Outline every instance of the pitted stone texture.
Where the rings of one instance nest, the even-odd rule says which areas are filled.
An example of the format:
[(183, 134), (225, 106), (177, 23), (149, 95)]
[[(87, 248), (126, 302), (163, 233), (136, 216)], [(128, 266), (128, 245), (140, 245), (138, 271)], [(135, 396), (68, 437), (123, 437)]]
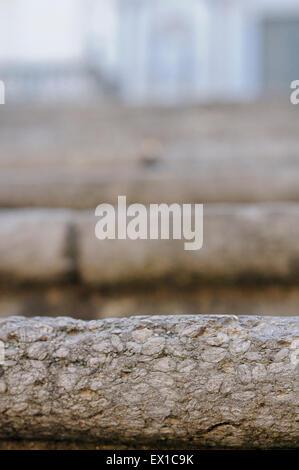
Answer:
[(298, 447), (298, 353), (299, 319), (295, 317), (245, 317), (214, 315), (201, 316), (136, 317), (87, 322), (64, 318), (35, 318), (13, 317), (0, 320), (0, 338), (5, 344), (5, 363), (1, 368), (0, 409), (0, 438), (82, 440), (89, 441), (138, 443), (165, 441), (165, 445), (179, 442), (200, 447), (249, 448)]

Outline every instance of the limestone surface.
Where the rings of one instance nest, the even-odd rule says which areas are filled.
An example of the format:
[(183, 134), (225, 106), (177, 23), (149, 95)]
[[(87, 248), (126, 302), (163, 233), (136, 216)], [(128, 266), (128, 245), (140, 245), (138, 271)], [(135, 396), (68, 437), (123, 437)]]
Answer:
[(27, 319), (23, 317), (12, 317), (0, 320), (0, 339), (5, 345), (5, 361), (0, 367), (0, 439), (15, 439), (74, 440), (107, 443), (115, 442), (128, 444), (162, 442), (165, 446), (177, 443), (207, 448), (275, 448), (298, 447), (299, 441), (298, 410), (298, 377), (299, 317), (270, 317), (219, 315), (182, 316), (146, 316), (85, 322), (64, 317)]

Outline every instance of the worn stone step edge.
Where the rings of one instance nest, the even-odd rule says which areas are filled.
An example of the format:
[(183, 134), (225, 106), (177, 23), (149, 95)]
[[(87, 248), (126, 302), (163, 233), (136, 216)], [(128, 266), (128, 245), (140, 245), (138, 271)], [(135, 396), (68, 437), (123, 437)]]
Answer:
[(72, 280), (89, 284), (107, 285), (121, 283), (156, 282), (160, 280), (177, 281), (182, 285), (192, 281), (210, 281), (235, 282), (241, 280), (277, 281), (296, 283), (299, 279), (299, 204), (293, 203), (265, 204), (209, 204), (204, 206), (204, 216), (203, 249), (196, 251), (184, 251), (184, 240), (98, 240), (95, 236), (95, 225), (98, 220), (93, 211), (77, 211), (57, 209), (32, 209), (4, 210), (0, 211), (0, 278), (2, 282), (26, 282), (33, 283)]

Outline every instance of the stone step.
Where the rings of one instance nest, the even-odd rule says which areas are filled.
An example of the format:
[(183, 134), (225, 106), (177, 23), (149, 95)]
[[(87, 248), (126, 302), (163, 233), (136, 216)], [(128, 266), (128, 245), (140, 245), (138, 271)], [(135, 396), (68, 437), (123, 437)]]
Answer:
[(198, 448), (230, 448), (249, 449), (298, 448), (299, 432), (296, 417), (298, 410), (298, 346), (299, 318), (225, 315), (179, 316), (142, 316), (86, 322), (64, 317), (56, 318), (38, 318), (13, 317), (0, 319), (0, 340), (2, 344), (0, 387), (0, 439), (24, 439), (69, 440), (149, 445), (161, 439), (171, 446), (179, 443), (183, 449), (190, 444)]
[(20, 207), (35, 206), (91, 209), (103, 202), (115, 203), (118, 195), (126, 195), (129, 202), (147, 203), (152, 202), (232, 202), (299, 201), (299, 160), (298, 156), (299, 140), (299, 115), (296, 106), (266, 103), (254, 105), (218, 106), (170, 109), (83, 108), (63, 107), (42, 108), (31, 106), (23, 108), (7, 106), (0, 115), (0, 207)]
[(144, 285), (164, 281), (170, 284), (183, 285), (208, 282), (275, 281), (297, 283), (299, 279), (299, 204), (294, 203), (258, 204), (207, 204), (204, 208), (204, 236), (203, 249), (196, 251), (184, 251), (184, 240), (98, 240), (95, 236), (95, 225), (98, 220), (93, 211), (77, 211), (61, 209), (17, 209), (0, 211), (0, 277), (3, 282), (34, 283), (44, 282), (51, 283), (66, 280), (75, 280), (84, 284), (104, 286), (122, 284)]

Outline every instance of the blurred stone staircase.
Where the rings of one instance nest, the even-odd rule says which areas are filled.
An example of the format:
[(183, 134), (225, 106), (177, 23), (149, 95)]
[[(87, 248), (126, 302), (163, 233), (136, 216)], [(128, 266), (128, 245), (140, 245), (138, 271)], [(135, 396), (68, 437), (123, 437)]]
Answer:
[[(196, 313), (297, 314), (299, 305), (298, 281), (299, 277), (299, 116), (296, 106), (264, 103), (252, 105), (216, 106), (175, 109), (154, 109), (103, 107), (53, 107), (28, 106), (21, 108), (6, 105), (0, 112), (0, 315), (68, 315), (92, 318), (148, 313)], [(94, 233), (96, 221), (94, 210), (102, 202), (117, 204), (117, 195), (126, 195), (128, 203), (204, 203), (204, 247), (198, 252), (184, 251), (182, 241), (98, 241)]]

